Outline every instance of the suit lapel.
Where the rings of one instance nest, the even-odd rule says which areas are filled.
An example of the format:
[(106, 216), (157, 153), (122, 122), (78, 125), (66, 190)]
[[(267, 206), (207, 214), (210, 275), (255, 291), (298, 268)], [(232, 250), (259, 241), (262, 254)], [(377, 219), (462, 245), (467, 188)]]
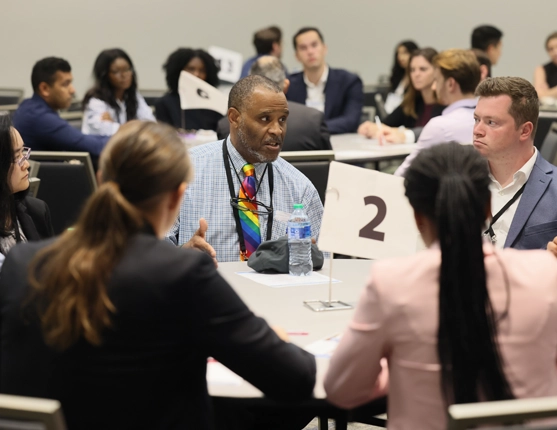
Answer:
[(535, 208), (541, 198), (552, 180), (553, 167), (548, 163), (544, 163), (544, 160), (538, 152), (537, 159), (521, 198), (516, 212), (513, 218), (504, 247), (509, 247), (513, 245)]
[(41, 239), (37, 231), (34, 223), (31, 217), (27, 212), (27, 208), (22, 202), (18, 202), (16, 212), (17, 210), (17, 216), (23, 232), (28, 241), (36, 241)]
[(332, 114), (331, 110), (332, 110), (334, 104), (332, 100), (336, 100), (337, 94), (336, 95), (338, 86), (335, 81), (336, 76), (333, 69), (329, 68), (329, 72), (324, 92), (325, 92), (325, 101), (324, 118), (331, 118)]

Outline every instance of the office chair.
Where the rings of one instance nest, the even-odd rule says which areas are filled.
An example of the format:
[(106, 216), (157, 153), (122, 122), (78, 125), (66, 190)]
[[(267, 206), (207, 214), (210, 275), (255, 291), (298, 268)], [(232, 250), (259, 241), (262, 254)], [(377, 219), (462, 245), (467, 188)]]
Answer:
[(552, 164), (556, 165), (557, 149), (557, 122), (553, 122), (550, 127), (545, 137), (541, 146), (540, 152), (543, 157)]

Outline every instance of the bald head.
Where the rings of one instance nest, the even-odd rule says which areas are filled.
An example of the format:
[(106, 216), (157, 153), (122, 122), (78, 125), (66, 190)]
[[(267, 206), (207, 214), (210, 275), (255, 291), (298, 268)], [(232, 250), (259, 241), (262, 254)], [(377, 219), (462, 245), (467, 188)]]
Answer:
[(269, 79), (281, 88), (282, 91), (284, 91), (286, 75), (282, 64), (278, 58), (273, 56), (262, 56), (254, 62), (250, 70), (250, 75), (257, 75), (265, 77)]
[(275, 83), (271, 80), (263, 76), (257, 75), (251, 75), (244, 78), (237, 82), (232, 88), (229, 95), (228, 104), (228, 108), (234, 108), (239, 111), (244, 110), (250, 106), (252, 96), (256, 89), (262, 89), (277, 93), (282, 93), (282, 89)]

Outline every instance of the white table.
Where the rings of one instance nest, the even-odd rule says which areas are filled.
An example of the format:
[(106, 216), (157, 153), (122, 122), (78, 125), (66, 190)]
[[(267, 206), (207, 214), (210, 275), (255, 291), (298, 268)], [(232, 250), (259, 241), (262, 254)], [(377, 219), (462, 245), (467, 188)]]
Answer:
[[(323, 312), (314, 312), (303, 305), (303, 301), (315, 299), (328, 300), (328, 284), (272, 288), (252, 281), (235, 273), (251, 270), (245, 262), (219, 263), (219, 272), (225, 278), (253, 312), (262, 317), (271, 325), (279, 325), (287, 331), (305, 331), (308, 335), (290, 337), (291, 342), (301, 347), (344, 330), (353, 315), (354, 309)], [(333, 298), (355, 305), (368, 277), (372, 261), (368, 260), (337, 260), (333, 261), (333, 278), (343, 282), (333, 284)], [(262, 396), (260, 391), (244, 380), (241, 385), (214, 385), (209, 382), (209, 392), (212, 396), (253, 398)], [(325, 398), (323, 381), (328, 365), (328, 359), (317, 358), (317, 378), (314, 396), (319, 399)], [(320, 273), (329, 276), (328, 260)]]
[(402, 159), (409, 155), (415, 147), (415, 144), (394, 144), (380, 145), (376, 139), (369, 139), (357, 134), (342, 134), (338, 135), (332, 135), (330, 139), (335, 155), (335, 160), (348, 163), (357, 163), (376, 162), (397, 159)]

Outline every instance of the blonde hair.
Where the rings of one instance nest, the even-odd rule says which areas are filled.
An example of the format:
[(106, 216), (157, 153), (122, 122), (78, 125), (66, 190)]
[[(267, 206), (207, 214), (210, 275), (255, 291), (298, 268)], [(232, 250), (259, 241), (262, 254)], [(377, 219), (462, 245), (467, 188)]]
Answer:
[(107, 285), (113, 269), (121, 259), (131, 237), (145, 226), (144, 214), (156, 207), (166, 192), (177, 190), (183, 182), (188, 182), (192, 175), (192, 169), (185, 146), (174, 129), (166, 125), (153, 122), (131, 121), (123, 126), (110, 140), (101, 155), (99, 164), (103, 183), (89, 199), (73, 229), (65, 232), (56, 242), (40, 251), (31, 262), (29, 280), (32, 290), (30, 299), (38, 304), (44, 337), (47, 344), (61, 350), (66, 349), (82, 337), (91, 344), (98, 345), (102, 340), (101, 331), (111, 325), (110, 315), (117, 311), (108, 294)]

